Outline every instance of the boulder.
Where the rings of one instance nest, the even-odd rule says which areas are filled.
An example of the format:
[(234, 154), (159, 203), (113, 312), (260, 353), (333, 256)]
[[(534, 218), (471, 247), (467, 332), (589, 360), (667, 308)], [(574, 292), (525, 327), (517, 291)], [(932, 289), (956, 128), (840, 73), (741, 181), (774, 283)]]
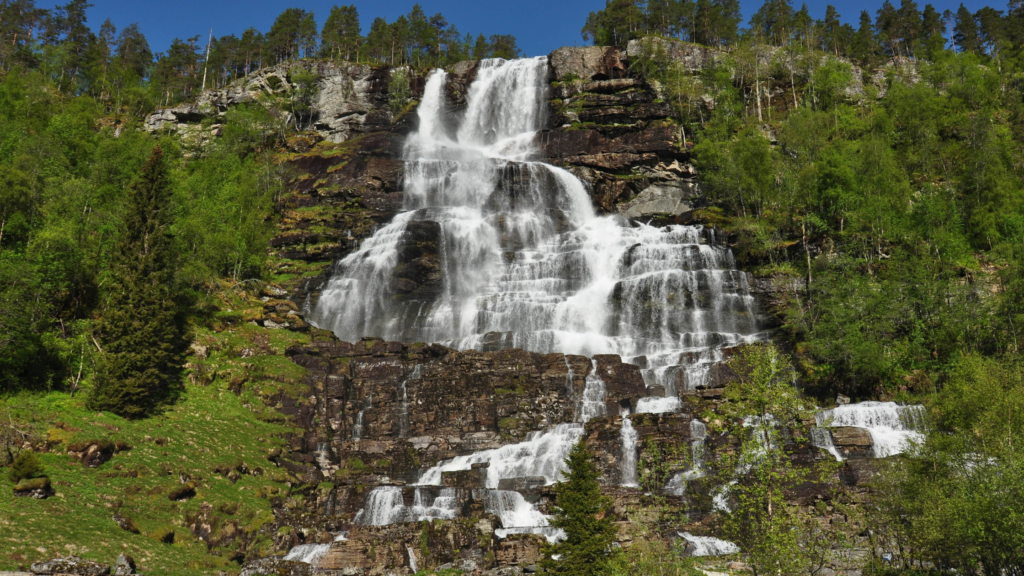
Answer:
[(693, 207), (691, 200), (699, 195), (696, 184), (688, 181), (679, 180), (653, 184), (642, 191), (633, 199), (617, 206), (620, 213), (629, 218), (644, 218), (659, 215), (677, 216), (691, 211)]
[(102, 576), (110, 574), (111, 566), (83, 559), (76, 556), (70, 556), (63, 558), (57, 558), (44, 562), (33, 563), (30, 568), (32, 573), (38, 575), (63, 575), (86, 576)]
[(864, 428), (850, 427), (834, 427), (829, 429), (831, 430), (833, 439), (833, 445), (844, 448), (853, 447), (867, 448), (873, 446), (873, 441), (870, 432)]
[(96, 440), (81, 442), (70, 445), (69, 444), (67, 454), (81, 461), (82, 465), (89, 468), (95, 468), (110, 460), (116, 450), (114, 444), (108, 441)]
[(140, 534), (141, 530), (132, 518), (116, 513), (113, 514), (113, 519), (121, 529), (136, 534)]
[(136, 574), (136, 565), (132, 556), (123, 553), (118, 556), (112, 572), (114, 576), (128, 576)]
[(45, 499), (54, 494), (49, 478), (43, 476), (42, 478), (24, 479), (18, 482), (13, 489), (15, 496), (24, 497), (29, 497), (37, 499)]

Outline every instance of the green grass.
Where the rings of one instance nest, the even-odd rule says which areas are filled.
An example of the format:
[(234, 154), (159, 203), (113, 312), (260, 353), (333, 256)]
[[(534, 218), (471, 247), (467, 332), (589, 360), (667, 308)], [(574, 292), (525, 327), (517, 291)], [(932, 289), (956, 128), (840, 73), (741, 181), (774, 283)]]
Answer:
[[(158, 415), (134, 422), (109, 414), (85, 410), (85, 391), (73, 397), (63, 392), (26, 392), (0, 397), (0, 415), (50, 448), (38, 455), (57, 495), (45, 500), (13, 497), (13, 485), (4, 473), (0, 475), (0, 571), (26, 568), (33, 562), (70, 554), (111, 564), (122, 551), (134, 556), (142, 573), (154, 575), (212, 573), (238, 570), (239, 565), (229, 559), (240, 540), (210, 552), (205, 542), (194, 538), (187, 524), (206, 504), (214, 534), (244, 533), (258, 551), (271, 552), (270, 535), (258, 535), (259, 528), (274, 518), (268, 496), (289, 495), (288, 474), (267, 460), (268, 449), (284, 446), (281, 435), (292, 430), (291, 423), (265, 401), (281, 390), (293, 395), (304, 390), (304, 370), (282, 355), (288, 345), (309, 343), (310, 335), (281, 330), (267, 330), (238, 319), (262, 304), (251, 293), (222, 291), (220, 320), (198, 330), (196, 342), (209, 347), (208, 359), (188, 358), (193, 372), (198, 363), (214, 378), (206, 385), (188, 383), (178, 401)], [(68, 444), (92, 440), (121, 441), (133, 446), (95, 469), (86, 468), (66, 453)], [(171, 501), (167, 495), (184, 480), (196, 483), (196, 497), (181, 502)], [(251, 473), (241, 475), (236, 484), (214, 469), (229, 470), (242, 461)], [(142, 534), (123, 531), (112, 518), (115, 512), (134, 520)], [(148, 537), (171, 528), (175, 533), (175, 544), (166, 544)]]

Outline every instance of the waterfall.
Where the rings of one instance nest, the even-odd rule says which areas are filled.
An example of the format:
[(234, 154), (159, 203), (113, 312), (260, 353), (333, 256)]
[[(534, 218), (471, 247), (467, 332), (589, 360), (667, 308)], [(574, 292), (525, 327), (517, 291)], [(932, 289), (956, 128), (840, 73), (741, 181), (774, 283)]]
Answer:
[(831, 434), (827, 428), (819, 427), (811, 428), (811, 438), (813, 446), (827, 451), (836, 458), (836, 460), (841, 462), (845, 459), (834, 445)]
[[(308, 317), (316, 326), (333, 330), (342, 340), (353, 341), (368, 335), (409, 342), (438, 342), (460, 349), (481, 349), (497, 337), (502, 345), (545, 353), (618, 354), (627, 361), (646, 356), (645, 380), (648, 386), (662, 385), (670, 398), (702, 383), (721, 349), (759, 338), (755, 306), (745, 274), (737, 270), (730, 251), (720, 245), (713, 230), (697, 226), (654, 227), (615, 216), (596, 216), (586, 186), (569, 172), (537, 160), (536, 133), (545, 125), (548, 65), (542, 57), (509, 61), (497, 59), (481, 61), (462, 114), (449, 110), (445, 98), (446, 73), (440, 69), (430, 74), (418, 111), (419, 127), (405, 142), (404, 210), (338, 264)], [(402, 276), (409, 243), (436, 246), (437, 276), (410, 279)], [(664, 399), (657, 409), (676, 410)]]
[(527, 501), (520, 493), (514, 491), (498, 490), (488, 490), (485, 501), (485, 512), (497, 515), (500, 519), (502, 528), (494, 530), (499, 539), (514, 534), (538, 534), (544, 536), (551, 544), (565, 536), (564, 531), (550, 527), (548, 518)]
[(606, 405), (606, 389), (604, 381), (597, 375), (597, 362), (593, 359), (591, 373), (585, 378), (585, 387), (582, 400), (578, 403), (576, 414), (575, 421), (584, 424), (594, 418), (605, 416), (607, 412)]
[(634, 428), (628, 414), (622, 416), (622, 427), (620, 433), (622, 456), (620, 484), (625, 487), (635, 487), (639, 486), (637, 479), (637, 449), (638, 433)]
[(671, 478), (664, 488), (665, 494), (684, 496), (687, 481), (698, 479), (704, 477), (704, 442), (707, 436), (706, 424), (695, 418), (690, 421), (691, 455), (690, 469), (685, 472), (679, 472)]
[(528, 477), (544, 477), (546, 484), (553, 484), (561, 479), (564, 461), (572, 447), (578, 440), (584, 431), (579, 424), (559, 424), (553, 428), (542, 432), (531, 432), (524, 442), (504, 446), (500, 448), (482, 451), (444, 461), (424, 472), (418, 481), (419, 485), (440, 485), (443, 472), (470, 470), (473, 464), (488, 462), (486, 488), (496, 489), (501, 479)]
[(704, 444), (707, 434), (706, 424), (696, 419), (692, 419), (690, 423), (691, 441), (691, 470), (687, 474), (687, 479), (701, 478), (704, 474)]
[(403, 379), (400, 386), (401, 392), (401, 398), (398, 409), (397, 420), (399, 427), (398, 438), (407, 438), (409, 433), (409, 425), (408, 394), (407, 385), (409, 381), (419, 381), (422, 377), (422, 364), (416, 364), (412, 372), (407, 378)]
[(901, 406), (893, 402), (861, 402), (863, 403), (844, 405), (816, 414), (816, 422), (819, 427), (839, 427), (843, 426), (863, 428), (868, 430), (872, 438), (872, 455), (878, 459), (901, 453), (909, 448), (910, 444), (922, 441), (924, 436), (916, 430), (923, 424), (924, 411), (922, 406)]
[(688, 542), (691, 557), (717, 556), (738, 553), (740, 550), (736, 544), (713, 537), (695, 536), (687, 532), (681, 532), (677, 535)]
[(412, 506), (405, 506), (402, 488), (394, 486), (380, 486), (372, 490), (367, 497), (365, 507), (358, 512), (354, 520), (356, 524), (374, 525), (379, 526), (405, 522), (439, 519), (452, 519), (457, 517), (460, 505), (457, 488), (442, 488), (437, 498), (423, 488), (417, 488), (414, 493), (414, 502)]
[(330, 544), (306, 544), (293, 547), (284, 557), (282, 560), (306, 563), (316, 567), (321, 559), (330, 549)]
[(363, 408), (358, 411), (353, 428), (352, 439), (357, 440), (361, 439), (363, 428), (364, 415), (365, 411), (372, 408), (372, 395), (371, 393), (364, 402)]
[(407, 551), (409, 563), (409, 567), (414, 574), (418, 571), (417, 563), (414, 549), (410, 546), (407, 546)]

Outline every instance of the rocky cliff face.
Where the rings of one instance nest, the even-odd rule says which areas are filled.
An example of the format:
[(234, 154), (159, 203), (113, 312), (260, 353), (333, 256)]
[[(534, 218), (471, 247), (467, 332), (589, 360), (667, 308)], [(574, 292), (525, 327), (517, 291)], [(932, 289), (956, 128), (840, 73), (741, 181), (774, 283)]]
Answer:
[[(413, 487), (424, 471), (447, 459), (516, 444), (557, 424), (578, 421), (588, 376), (598, 375), (607, 389), (603, 415), (588, 421), (581, 435), (596, 455), (604, 489), (616, 498), (616, 517), (624, 523), (626, 506), (643, 499), (638, 488), (624, 488), (623, 412), (637, 412), (639, 398), (647, 394), (639, 366), (625, 363), (617, 356), (582, 357), (504, 349), (498, 333), (479, 351), (458, 351), (434, 344), (411, 344), (370, 339), (348, 344), (315, 329), (312, 344), (288, 348), (288, 357), (307, 371), (306, 394), (274, 398), (301, 430), (289, 438), (290, 449), (269, 457), (290, 475), (302, 496), (278, 500), (276, 522), (291, 529), (278, 546), (319, 545), (317, 572), (353, 574), (407, 574), (423, 568), (474, 568), (526, 567), (538, 562), (542, 538), (536, 535), (497, 536), (503, 520), (487, 508), (486, 465), (442, 474), (440, 486)], [(402, 205), (404, 168), (401, 156), (404, 140), (415, 120), (410, 108), (392, 98), (393, 69), (307, 62), (262, 70), (226, 89), (204, 94), (196, 104), (157, 111), (146, 121), (150, 130), (190, 131), (202, 120), (215, 121), (233, 105), (256, 102), (275, 107), (293, 95), (296, 66), (320, 79), (308, 131), (290, 137), (282, 162), (293, 174), (272, 248), (278, 272), (299, 278), (286, 286), (294, 302), (269, 302), (274, 328), (308, 329), (298, 312), (315, 292), (332, 262), (356, 249), (375, 228), (390, 220)], [(536, 137), (544, 158), (587, 182), (595, 205), (602, 212), (662, 223), (687, 223), (703, 202), (682, 133), (653, 85), (629, 72), (629, 63), (648, 47), (631, 44), (626, 51), (602, 47), (562, 48), (549, 56), (548, 125)], [(737, 440), (715, 429), (702, 439), (710, 417), (727, 404), (721, 393), (734, 376), (723, 366), (717, 366), (707, 385), (680, 397), (683, 408), (675, 414), (634, 414), (630, 421), (636, 433), (636, 463), (659, 452), (691, 455), (698, 441), (711, 453), (736, 450)], [(394, 283), (397, 296), (414, 300), (439, 289), (438, 232), (425, 222), (406, 230)], [(451, 489), (458, 513), (455, 519), (379, 526), (355, 522), (375, 488), (392, 488), (396, 506), (410, 507), (439, 498), (441, 488)], [(468, 88), (477, 74), (477, 62), (462, 62), (450, 68), (444, 95), (451, 110), (465, 108)], [(545, 513), (555, 494), (535, 477), (517, 477), (497, 488), (516, 493)], [(722, 56), (714, 51), (671, 42), (662, 48), (675, 60), (696, 73)], [(697, 482), (688, 489), (690, 517), (699, 521), (711, 512), (710, 488)], [(802, 464), (824, 457), (808, 442), (810, 424), (788, 435)], [(834, 443), (852, 457), (868, 451), (863, 433), (836, 429)], [(869, 460), (845, 464), (843, 480), (856, 492), (872, 472)], [(796, 283), (768, 279), (754, 284), (759, 294), (774, 297), (800, 288)], [(253, 563), (247, 569), (253, 574), (309, 569), (307, 565)], [(403, 70), (411, 99), (422, 94), (423, 77)], [(803, 486), (793, 496), (808, 503), (823, 494), (817, 486)], [(274, 107), (289, 122), (296, 120)]]

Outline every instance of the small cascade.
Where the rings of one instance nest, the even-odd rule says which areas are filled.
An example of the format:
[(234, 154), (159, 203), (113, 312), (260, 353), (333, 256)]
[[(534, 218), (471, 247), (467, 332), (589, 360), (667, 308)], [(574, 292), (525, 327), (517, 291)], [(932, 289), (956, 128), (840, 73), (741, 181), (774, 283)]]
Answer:
[(704, 443), (707, 436), (706, 424), (695, 418), (690, 421), (691, 453), (690, 470), (675, 474), (669, 481), (664, 488), (666, 494), (678, 496), (684, 496), (687, 482), (704, 477)]
[(686, 474), (689, 479), (704, 477), (704, 443), (707, 436), (707, 429), (704, 423), (694, 418), (690, 421), (691, 443), (691, 470)]
[(607, 411), (606, 406), (606, 389), (604, 381), (598, 376), (597, 369), (597, 361), (593, 359), (592, 364), (593, 368), (590, 374), (586, 378), (584, 391), (582, 401), (578, 403), (575, 420), (577, 422), (583, 424), (594, 418), (602, 417), (606, 415)]
[(811, 440), (813, 446), (827, 451), (835, 457), (837, 461), (842, 461), (845, 459), (834, 445), (830, 431), (826, 428), (816, 426), (811, 429)]
[(400, 386), (401, 394), (401, 398), (398, 409), (397, 420), (399, 427), (399, 438), (407, 438), (409, 433), (409, 422), (408, 395), (407, 384), (411, 381), (419, 381), (422, 377), (422, 364), (416, 364), (413, 370), (407, 378), (403, 379)]
[(358, 411), (353, 428), (352, 439), (356, 440), (360, 440), (362, 436), (364, 415), (365, 411), (372, 408), (372, 395), (371, 393), (364, 402), (363, 408)]
[(329, 474), (329, 470), (331, 466), (329, 458), (330, 454), (330, 444), (326, 442), (318, 442), (314, 454), (315, 458), (320, 470), (325, 474)]
[(442, 488), (436, 498), (430, 492), (418, 487), (414, 493), (414, 504), (406, 507), (402, 489), (395, 486), (382, 486), (374, 489), (368, 494), (366, 504), (356, 515), (354, 522), (358, 524), (381, 526), (399, 523), (438, 519), (452, 519), (458, 516), (459, 502), (457, 488)]
[(737, 553), (740, 551), (739, 547), (734, 543), (712, 537), (699, 536), (695, 536), (687, 532), (681, 532), (677, 535), (687, 541), (690, 553), (689, 555), (693, 557), (719, 556)]
[(627, 411), (622, 418), (622, 426), (620, 434), (622, 453), (621, 472), (620, 485), (626, 487), (638, 487), (637, 476), (637, 449), (638, 433), (633, 427)]
[(319, 562), (322, 558), (329, 550), (331, 546), (330, 544), (305, 544), (294, 547), (284, 556), (283, 560), (299, 562), (309, 564), (314, 567), (318, 566)]
[(918, 431), (923, 426), (924, 410), (921, 405), (901, 406), (893, 402), (872, 402), (845, 405), (821, 412), (816, 415), (816, 422), (819, 427), (854, 427), (867, 429), (871, 435), (873, 444), (872, 455), (878, 459), (901, 453), (908, 449), (910, 444), (922, 441), (924, 436)]
[(567, 370), (566, 383), (566, 388), (567, 396), (571, 398), (575, 398), (574, 371), (569, 361), (568, 356), (565, 356), (564, 358)]
[(524, 442), (504, 446), (500, 448), (478, 452), (442, 462), (424, 472), (418, 481), (418, 485), (440, 485), (443, 472), (470, 470), (473, 464), (488, 462), (486, 488), (496, 489), (501, 479), (528, 477), (544, 477), (546, 484), (553, 484), (561, 479), (564, 461), (572, 447), (583, 433), (582, 425), (575, 424), (561, 424), (542, 432), (531, 432)]
[(671, 479), (666, 484), (663, 489), (665, 494), (675, 496), (682, 496), (685, 494), (686, 484), (686, 480), (684, 477), (684, 473), (680, 472), (673, 475)]
[(503, 538), (513, 534), (538, 534), (543, 536), (551, 543), (564, 537), (564, 531), (550, 527), (548, 517), (544, 515), (525, 499), (519, 492), (503, 490), (488, 490), (485, 500), (485, 511), (500, 517), (502, 528), (494, 530), (497, 537)]
[(418, 568), (414, 549), (411, 546), (407, 546), (407, 552), (408, 556), (409, 566), (412, 572), (415, 573), (418, 571)]
[(650, 413), (654, 414), (671, 413), (675, 413), (680, 411), (682, 404), (678, 397), (667, 396), (665, 397), (651, 397), (641, 398), (637, 404), (637, 413)]

